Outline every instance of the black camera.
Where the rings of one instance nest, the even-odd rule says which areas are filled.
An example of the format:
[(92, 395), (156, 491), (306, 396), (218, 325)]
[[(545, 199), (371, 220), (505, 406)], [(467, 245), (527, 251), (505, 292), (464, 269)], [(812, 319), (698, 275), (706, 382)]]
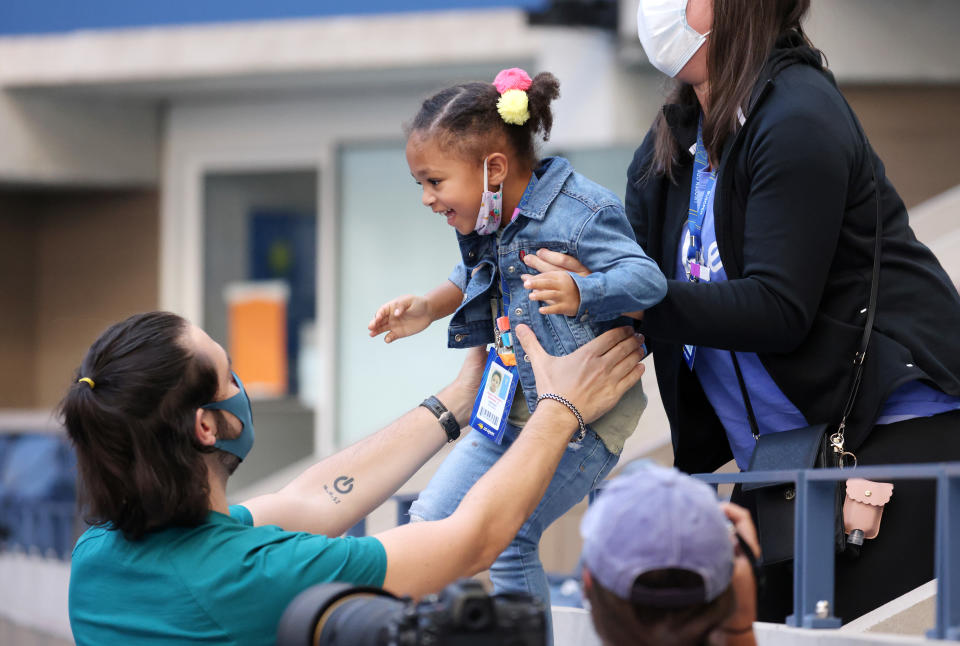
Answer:
[(527, 595), (515, 594), (488, 595), (478, 581), (464, 579), (448, 586), (438, 595), (431, 595), (416, 603), (408, 597), (400, 599), (379, 588), (359, 587), (336, 583), (314, 585), (301, 593), (287, 606), (278, 626), (277, 646), (544, 646), (546, 639), (546, 611), (543, 603)]

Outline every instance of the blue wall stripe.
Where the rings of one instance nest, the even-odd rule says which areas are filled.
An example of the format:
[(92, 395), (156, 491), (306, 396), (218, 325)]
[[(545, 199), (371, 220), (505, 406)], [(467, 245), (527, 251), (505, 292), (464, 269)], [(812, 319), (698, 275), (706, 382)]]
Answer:
[(0, 35), (14, 35), (56, 33), (84, 30), (279, 19), (466, 9), (517, 7), (527, 9), (537, 9), (547, 5), (547, 0), (365, 0), (353, 2), (322, 0), (312, 2), (305, 0), (185, 0), (150, 1), (142, 0), (0, 0)]

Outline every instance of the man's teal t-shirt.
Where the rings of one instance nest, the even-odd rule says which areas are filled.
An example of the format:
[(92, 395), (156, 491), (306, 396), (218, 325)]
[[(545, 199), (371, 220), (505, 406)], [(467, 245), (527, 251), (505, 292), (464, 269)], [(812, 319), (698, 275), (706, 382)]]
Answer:
[(337, 581), (360, 585), (382, 586), (386, 571), (386, 552), (376, 538), (332, 538), (300, 532), (289, 532), (275, 526), (254, 527), (251, 514), (244, 506), (231, 506), (229, 516), (212, 511), (206, 522), (196, 527), (175, 527), (151, 533), (137, 541), (128, 541), (120, 532), (100, 526), (90, 528), (80, 537), (73, 551), (69, 592), (69, 612), (72, 631), (77, 645), (218, 643), (225, 644), (274, 644), (278, 621), (289, 602), (299, 593), (314, 584)]

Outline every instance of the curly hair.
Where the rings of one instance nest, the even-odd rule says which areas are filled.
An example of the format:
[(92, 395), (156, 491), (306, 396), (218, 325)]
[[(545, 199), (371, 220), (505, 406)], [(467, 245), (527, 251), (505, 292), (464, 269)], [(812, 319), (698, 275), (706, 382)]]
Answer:
[(537, 160), (536, 141), (538, 133), (547, 142), (554, 122), (550, 103), (559, 96), (559, 82), (553, 74), (543, 72), (535, 76), (527, 92), (528, 108), (531, 117), (522, 125), (507, 124), (496, 110), (500, 94), (495, 86), (488, 82), (468, 82), (444, 89), (425, 100), (415, 117), (405, 128), (407, 136), (418, 133), (438, 138), (442, 145), (464, 156), (481, 159), (489, 147), (499, 141), (504, 141), (510, 145), (518, 158), (532, 165)]

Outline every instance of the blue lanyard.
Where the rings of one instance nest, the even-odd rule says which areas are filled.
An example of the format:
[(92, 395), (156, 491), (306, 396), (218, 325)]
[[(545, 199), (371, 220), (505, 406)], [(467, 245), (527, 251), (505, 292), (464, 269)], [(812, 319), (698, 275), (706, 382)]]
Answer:
[(687, 251), (687, 256), (684, 263), (689, 276), (689, 266), (692, 261), (702, 265), (702, 241), (701, 237), (702, 229), (710, 199), (716, 185), (716, 170), (711, 170), (708, 174), (704, 173), (709, 165), (708, 154), (703, 142), (701, 121), (698, 126), (690, 199), (686, 224), (689, 245)]

